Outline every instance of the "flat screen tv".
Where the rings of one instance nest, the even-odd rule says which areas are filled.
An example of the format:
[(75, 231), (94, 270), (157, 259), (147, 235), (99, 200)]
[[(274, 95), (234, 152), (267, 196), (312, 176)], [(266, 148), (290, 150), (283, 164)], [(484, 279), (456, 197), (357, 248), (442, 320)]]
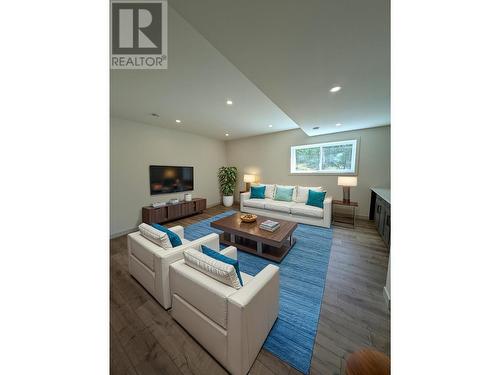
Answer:
[(164, 194), (194, 190), (194, 178), (193, 167), (171, 166), (149, 166), (150, 180), (150, 191), (151, 195)]

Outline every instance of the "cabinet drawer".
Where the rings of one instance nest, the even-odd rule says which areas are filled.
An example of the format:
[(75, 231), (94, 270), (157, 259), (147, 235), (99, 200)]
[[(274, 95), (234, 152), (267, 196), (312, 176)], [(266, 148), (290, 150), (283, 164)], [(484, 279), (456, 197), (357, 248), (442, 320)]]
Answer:
[(195, 210), (196, 212), (200, 212), (206, 209), (206, 200), (204, 199), (200, 200), (195, 201)]
[(158, 223), (166, 221), (167, 211), (166, 207), (162, 207), (154, 209), (153, 218), (153, 223)]
[(174, 205), (166, 207), (168, 208), (168, 220), (171, 220), (179, 217), (182, 216), (181, 207), (181, 205)]
[(181, 205), (181, 212), (184, 217), (185, 216), (193, 214), (195, 210), (194, 209), (194, 202), (186, 202)]
[(386, 207), (386, 208), (383, 233), (383, 237), (384, 241), (388, 247), (390, 245), (390, 241), (391, 221), (391, 217), (390, 206)]
[(383, 205), (383, 200), (378, 196), (376, 197), (375, 208), (375, 213), (374, 218), (377, 228), (379, 227), (382, 213)]

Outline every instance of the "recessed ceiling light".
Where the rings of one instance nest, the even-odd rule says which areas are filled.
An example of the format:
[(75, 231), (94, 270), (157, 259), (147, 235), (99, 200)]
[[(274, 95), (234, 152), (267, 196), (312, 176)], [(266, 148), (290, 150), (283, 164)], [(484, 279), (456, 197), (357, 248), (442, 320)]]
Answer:
[(181, 120), (177, 120), (179, 119), (175, 120), (176, 123), (181, 123)]
[(334, 86), (336, 87), (332, 87), (329, 91), (333, 93), (336, 92), (340, 91), (342, 87), (340, 86)]
[(228, 137), (230, 135), (227, 133), (225, 133), (225, 136)]
[(231, 100), (227, 100), (226, 103), (228, 105), (232, 105), (233, 103), (233, 101)]
[(318, 126), (313, 127), (313, 130), (317, 130), (321, 127)]
[(156, 118), (160, 118), (160, 115), (156, 113), (151, 113), (151, 116)]
[(342, 124), (341, 123), (337, 123), (336, 126), (336, 127), (340, 127)]
[(272, 128), (274, 126), (271, 124), (267, 126), (270, 128)]

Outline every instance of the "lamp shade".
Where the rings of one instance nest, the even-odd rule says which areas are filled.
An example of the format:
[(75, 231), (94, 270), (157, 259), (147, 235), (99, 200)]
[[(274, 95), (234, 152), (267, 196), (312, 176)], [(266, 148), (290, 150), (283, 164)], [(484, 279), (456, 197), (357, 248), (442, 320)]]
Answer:
[(256, 181), (256, 176), (254, 175), (248, 174), (244, 174), (244, 178), (243, 179), (245, 183), (252, 183)]
[(339, 176), (338, 179), (338, 185), (341, 186), (348, 186), (350, 187), (357, 186), (357, 177), (355, 176)]

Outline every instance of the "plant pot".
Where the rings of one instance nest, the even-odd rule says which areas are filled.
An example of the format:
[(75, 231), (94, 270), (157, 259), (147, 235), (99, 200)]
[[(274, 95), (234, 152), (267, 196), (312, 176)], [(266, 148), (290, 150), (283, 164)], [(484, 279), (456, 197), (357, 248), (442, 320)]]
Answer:
[(231, 207), (233, 205), (234, 201), (234, 196), (232, 195), (228, 196), (223, 196), (223, 205), (226, 207)]

